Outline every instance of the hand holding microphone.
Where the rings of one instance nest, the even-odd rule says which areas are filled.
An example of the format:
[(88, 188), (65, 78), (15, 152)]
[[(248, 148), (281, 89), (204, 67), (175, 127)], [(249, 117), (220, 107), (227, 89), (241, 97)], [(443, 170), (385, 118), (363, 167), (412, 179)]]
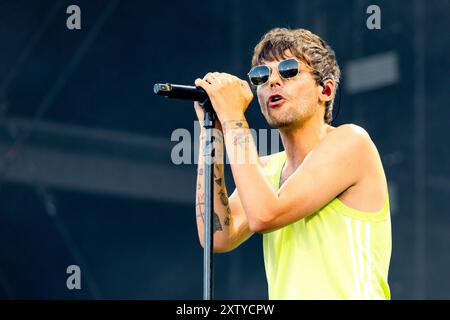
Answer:
[(192, 86), (169, 84), (154, 84), (154, 90), (155, 94), (171, 98), (188, 100), (200, 102), (200, 105), (209, 106), (209, 108), (213, 107), (218, 119), (221, 121), (244, 119), (244, 114), (250, 103), (253, 98), (253, 94), (247, 82), (231, 74), (214, 72), (206, 74), (203, 80), (199, 78), (195, 80), (196, 87)]

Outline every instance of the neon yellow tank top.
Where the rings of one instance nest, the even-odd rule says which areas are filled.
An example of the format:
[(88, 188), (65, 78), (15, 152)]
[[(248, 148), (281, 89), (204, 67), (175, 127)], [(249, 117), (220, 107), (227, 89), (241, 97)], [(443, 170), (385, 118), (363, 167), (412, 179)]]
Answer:
[[(389, 198), (387, 193), (384, 208), (375, 213), (358, 211), (347, 206), (336, 197), (322, 208), (305, 218), (272, 232), (263, 234), (264, 259), (270, 299), (390, 299), (390, 291), (388, 283), (388, 272), (391, 254), (391, 226), (389, 206)], [(275, 189), (278, 190), (281, 171), (286, 158), (284, 151), (273, 156), (267, 165), (265, 170)]]

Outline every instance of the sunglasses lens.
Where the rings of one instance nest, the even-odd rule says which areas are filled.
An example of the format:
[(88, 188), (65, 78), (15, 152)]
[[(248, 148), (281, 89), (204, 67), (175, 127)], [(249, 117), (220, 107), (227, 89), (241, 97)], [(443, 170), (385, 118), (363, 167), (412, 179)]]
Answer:
[(280, 62), (278, 69), (281, 76), (286, 79), (296, 76), (298, 73), (298, 64), (297, 60), (293, 59), (290, 59)]
[(257, 86), (263, 84), (268, 81), (270, 75), (270, 71), (268, 67), (266, 66), (257, 66), (253, 68), (252, 68), (249, 73), (248, 75), (250, 80), (252, 84)]

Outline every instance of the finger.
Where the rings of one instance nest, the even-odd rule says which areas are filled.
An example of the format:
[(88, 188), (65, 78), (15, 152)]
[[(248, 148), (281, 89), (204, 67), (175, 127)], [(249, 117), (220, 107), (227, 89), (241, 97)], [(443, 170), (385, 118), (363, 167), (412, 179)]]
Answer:
[(236, 78), (237, 77), (232, 74), (224, 72), (221, 72), (220, 75), (226, 77), (232, 78)]
[(197, 117), (200, 122), (204, 120), (204, 111), (199, 102), (194, 102), (194, 109)]
[(202, 110), (202, 108), (199, 102), (198, 101), (194, 101), (194, 108), (197, 110)]
[(253, 93), (251, 88), (247, 81), (241, 80), (240, 80), (242, 91), (243, 89), (243, 92), (246, 96), (249, 101), (251, 101), (253, 98)]
[(224, 73), (214, 72), (214, 76), (215, 76), (217, 82), (223, 84), (227, 82), (229, 82), (229, 81), (228, 77), (224, 76), (227, 74)]
[(229, 74), (220, 72), (214, 72), (213, 75), (217, 80), (222, 80), (228, 78), (228, 76), (230, 76)]
[(205, 74), (204, 80), (210, 83), (211, 84), (219, 83), (220, 81), (218, 77), (217, 73), (210, 73), (212, 72)]
[(196, 86), (201, 88), (205, 90), (205, 91), (209, 97), (213, 97), (212, 96), (213, 85), (209, 83), (205, 80), (198, 78), (194, 81), (194, 82)]
[(237, 80), (235, 79), (239, 79), (238, 78), (230, 74), (226, 73), (220, 73), (220, 75), (221, 77), (229, 82), (232, 82)]
[(248, 92), (252, 92), (251, 88), (248, 82), (244, 80), (240, 80), (241, 85), (244, 90)]
[(200, 87), (204, 89), (205, 90), (211, 86), (211, 84), (205, 80), (203, 79), (197, 78), (194, 82), (194, 84), (198, 87)]

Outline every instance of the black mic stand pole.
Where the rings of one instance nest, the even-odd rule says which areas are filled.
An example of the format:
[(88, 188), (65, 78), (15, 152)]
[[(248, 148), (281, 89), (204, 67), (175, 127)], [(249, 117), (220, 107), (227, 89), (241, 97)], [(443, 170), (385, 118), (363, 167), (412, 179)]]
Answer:
[(213, 143), (214, 140), (213, 131), (215, 124), (216, 116), (209, 99), (208, 99), (203, 103), (201, 104), (204, 109), (204, 122), (203, 126), (205, 130), (204, 161), (204, 181), (205, 199), (204, 204), (205, 208), (204, 229), (204, 252), (203, 275), (203, 300), (213, 300), (213, 272), (214, 262), (213, 258), (214, 238), (214, 206), (213, 183), (213, 171), (215, 151)]
[(153, 89), (155, 94), (174, 98), (199, 101), (204, 110), (204, 122), (203, 127), (205, 128), (204, 163), (204, 183), (205, 197), (204, 205), (205, 209), (204, 226), (204, 252), (203, 275), (203, 300), (213, 300), (213, 251), (214, 245), (213, 240), (214, 229), (213, 176), (213, 169), (215, 152), (213, 142), (214, 138), (213, 131), (215, 125), (216, 115), (213, 109), (210, 101), (203, 89), (190, 86), (156, 83)]

